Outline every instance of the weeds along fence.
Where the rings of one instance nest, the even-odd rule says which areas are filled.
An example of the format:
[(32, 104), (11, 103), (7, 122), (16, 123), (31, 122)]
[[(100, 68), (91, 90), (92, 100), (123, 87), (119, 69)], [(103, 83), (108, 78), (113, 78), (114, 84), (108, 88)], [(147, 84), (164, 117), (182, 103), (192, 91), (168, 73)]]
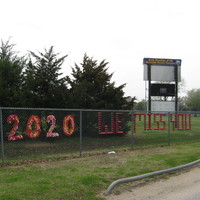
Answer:
[(183, 143), (196, 141), (200, 140), (200, 112), (166, 112), (148, 113), (143, 111), (123, 110), (91, 110), (71, 109), (17, 108), (0, 108), (0, 113), (1, 149), (1, 160), (2, 164), (6, 163), (19, 162), (24, 160), (47, 159), (71, 156), (82, 156), (86, 153), (97, 152), (108, 152), (120, 149), (129, 148), (136, 148), (159, 145), (168, 145), (172, 143)]

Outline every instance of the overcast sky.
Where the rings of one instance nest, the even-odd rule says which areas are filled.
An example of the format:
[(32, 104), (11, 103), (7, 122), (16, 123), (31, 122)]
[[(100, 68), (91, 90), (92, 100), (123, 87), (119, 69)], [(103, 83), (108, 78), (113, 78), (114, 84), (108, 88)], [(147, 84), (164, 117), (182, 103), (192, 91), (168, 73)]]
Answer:
[(195, 88), (200, 88), (199, 74), (200, 70), (200, 0), (7, 0), (1, 1), (0, 22), (0, 38), (5, 41), (11, 37), (11, 42), (16, 44), (15, 49), (25, 54), (30, 50), (35, 52), (39, 51), (43, 53), (44, 49), (54, 45), (56, 53), (60, 51), (61, 55), (69, 54), (63, 66), (63, 72), (68, 76), (71, 72), (71, 66), (81, 63), (83, 59), (84, 53), (100, 62), (105, 58), (109, 63), (109, 72), (114, 72), (112, 80), (116, 82), (116, 86), (127, 82), (125, 90), (127, 96), (135, 96), (140, 100), (145, 98), (145, 90), (143, 78), (143, 57), (156, 58), (182, 59), (181, 74), (185, 81), (185, 89), (188, 90)]

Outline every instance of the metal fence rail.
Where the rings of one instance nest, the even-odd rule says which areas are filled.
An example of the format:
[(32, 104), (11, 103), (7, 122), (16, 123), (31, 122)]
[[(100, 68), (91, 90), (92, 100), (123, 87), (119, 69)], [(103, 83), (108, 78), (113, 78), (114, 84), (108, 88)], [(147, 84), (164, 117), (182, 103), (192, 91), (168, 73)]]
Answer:
[(39, 108), (0, 108), (1, 154), (1, 160), (2, 164), (10, 162), (18, 162), (22, 160), (42, 159), (74, 155), (75, 154), (81, 156), (86, 152), (97, 151), (110, 151), (121, 148), (133, 148), (160, 145), (168, 145), (172, 143), (196, 141), (200, 138), (200, 112), (181, 112), (175, 113), (171, 112), (153, 113), (148, 113), (143, 111), (123, 110), (97, 110), (75, 109), (61, 109)]
[(106, 192), (107, 194), (111, 194), (114, 188), (118, 185), (124, 183), (131, 182), (139, 180), (150, 177), (158, 175), (167, 173), (182, 169), (187, 168), (200, 163), (200, 160), (197, 160), (186, 164), (171, 168), (158, 171), (150, 173), (144, 174), (137, 176), (121, 179), (119, 179), (113, 182), (108, 188)]

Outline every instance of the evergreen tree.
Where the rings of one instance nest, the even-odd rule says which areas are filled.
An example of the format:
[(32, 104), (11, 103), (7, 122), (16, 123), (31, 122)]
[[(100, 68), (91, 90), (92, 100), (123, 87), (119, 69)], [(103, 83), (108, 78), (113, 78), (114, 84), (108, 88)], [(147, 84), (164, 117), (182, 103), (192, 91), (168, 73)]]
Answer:
[(54, 53), (53, 46), (51, 46), (48, 51), (46, 48), (44, 53), (38, 52), (38, 56), (35, 52), (30, 52), (30, 58), (28, 66), (25, 72), (26, 83), (25, 86), (26, 94), (26, 98), (30, 100), (27, 103), (28, 106), (41, 107), (52, 107), (56, 108), (61, 107), (65, 107), (66, 105), (67, 93), (66, 78), (61, 78), (62, 73), (60, 73), (61, 67), (67, 55), (59, 58), (57, 53)]
[[(69, 85), (71, 86), (70, 91), (70, 96), (71, 104), (72, 108), (95, 109), (118, 109), (116, 110), (125, 109), (132, 109), (133, 105), (132, 99), (128, 101), (129, 98), (125, 97), (123, 91), (125, 84), (121, 85), (117, 87), (115, 86), (115, 82), (110, 82), (113, 75), (112, 73), (108, 73), (108, 63), (104, 60), (99, 63), (92, 58), (89, 58), (85, 53), (82, 64), (79, 67), (76, 63), (74, 68), (72, 68), (72, 78), (68, 78)], [(95, 112), (83, 112), (83, 122), (84, 126), (83, 130), (83, 134), (89, 136), (98, 136), (97, 124), (98, 120), (98, 114)], [(127, 120), (131, 119), (129, 114), (125, 114), (121, 117), (121, 121), (122, 128), (125, 134), (128, 133), (130, 127), (127, 126)], [(104, 117), (106, 120), (110, 120), (110, 113), (104, 113)]]
[(9, 107), (16, 107), (23, 106), (24, 104), (23, 92), (22, 88), (23, 82), (23, 70), (25, 67), (26, 63), (26, 59), (23, 57), (19, 57), (17, 53), (13, 49), (15, 45), (14, 44), (10, 44), (9, 40), (5, 42), (4, 43), (1, 39), (0, 54), (0, 106)]
[(73, 108), (97, 109), (131, 109), (131, 105), (127, 103), (127, 99), (124, 95), (124, 91), (125, 83), (117, 87), (115, 86), (115, 82), (111, 82), (111, 77), (112, 79), (113, 74), (108, 73), (108, 63), (104, 60), (98, 64), (97, 61), (90, 58), (85, 54), (80, 67), (76, 63), (74, 68), (72, 68), (72, 78), (68, 77), (68, 81), (71, 87), (70, 90), (70, 94), (71, 104)]

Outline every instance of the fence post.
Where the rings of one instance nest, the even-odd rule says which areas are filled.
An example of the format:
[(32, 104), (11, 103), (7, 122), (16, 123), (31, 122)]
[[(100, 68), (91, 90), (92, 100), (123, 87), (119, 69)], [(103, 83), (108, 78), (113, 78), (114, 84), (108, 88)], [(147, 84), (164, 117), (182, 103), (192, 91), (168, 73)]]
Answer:
[(4, 145), (3, 130), (3, 120), (2, 113), (2, 109), (0, 109), (0, 122), (1, 130), (0, 128), (1, 134), (1, 152), (2, 166), (4, 163)]
[(82, 110), (80, 110), (80, 157), (82, 157)]
[(131, 129), (131, 147), (133, 150), (134, 142), (134, 136), (133, 138), (134, 134), (134, 112), (132, 112), (131, 115), (132, 122)]
[(169, 146), (171, 142), (170, 133), (170, 112), (168, 112), (168, 144)]

